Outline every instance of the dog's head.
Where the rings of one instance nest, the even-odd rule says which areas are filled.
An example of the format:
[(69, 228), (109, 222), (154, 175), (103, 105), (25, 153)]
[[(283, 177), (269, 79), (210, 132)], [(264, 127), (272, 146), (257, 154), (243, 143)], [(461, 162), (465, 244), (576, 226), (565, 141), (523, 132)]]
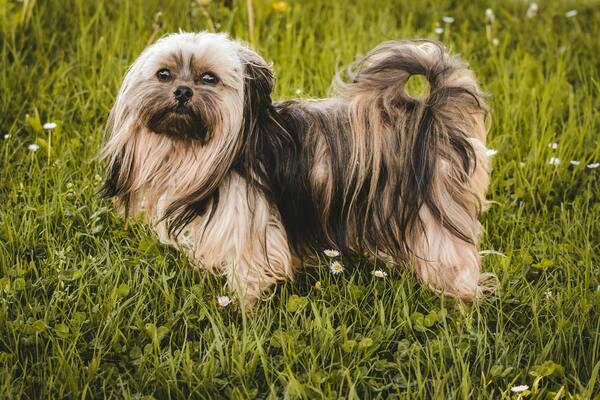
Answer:
[(265, 100), (272, 88), (272, 73), (264, 60), (249, 48), (238, 42), (228, 39), (226, 35), (203, 32), (173, 34), (161, 39), (144, 50), (131, 67), (125, 78), (112, 113), (122, 113), (131, 114), (139, 124), (153, 132), (176, 138), (196, 140), (204, 144), (219, 133), (226, 134), (240, 130), (245, 108), (257, 108), (256, 102)]
[(127, 211), (136, 209), (135, 196), (142, 193), (147, 197), (164, 193), (169, 185), (177, 186), (168, 210), (175, 217), (194, 207), (195, 203), (205, 201), (217, 188), (243, 149), (245, 139), (258, 125), (262, 112), (271, 106), (271, 92), (273, 84), (273, 75), (268, 64), (246, 45), (229, 39), (226, 34), (203, 33), (178, 33), (167, 36), (146, 48), (127, 72), (110, 115), (108, 127), (108, 140), (102, 152), (109, 162), (109, 170), (103, 193), (116, 199)]

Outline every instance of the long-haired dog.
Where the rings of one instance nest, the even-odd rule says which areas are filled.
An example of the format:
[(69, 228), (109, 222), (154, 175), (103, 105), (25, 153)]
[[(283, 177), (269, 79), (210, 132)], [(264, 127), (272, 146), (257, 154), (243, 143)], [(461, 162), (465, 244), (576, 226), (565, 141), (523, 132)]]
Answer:
[[(348, 83), (341, 83), (334, 96), (323, 100), (272, 102), (271, 95), (275, 79), (269, 64), (249, 47), (218, 33), (173, 33), (146, 48), (127, 73), (109, 118), (107, 142), (102, 153), (108, 160), (108, 171), (103, 193), (113, 198), (126, 217), (142, 211), (161, 241), (183, 248), (195, 264), (226, 276), (229, 289), (236, 291), (249, 307), (278, 281), (292, 278), (296, 269), (319, 248), (334, 247), (349, 255), (369, 255), (397, 265), (411, 266), (419, 278), (435, 290), (469, 301), (484, 292), (487, 275), (481, 273), (477, 243), (481, 228), (478, 220), (488, 183), (488, 160), (485, 146), (487, 109), (477, 81), (467, 65), (434, 40), (390, 41), (379, 45), (356, 64)], [(404, 87), (411, 75), (423, 75), (429, 83), (429, 94), (422, 98), (410, 97)]]

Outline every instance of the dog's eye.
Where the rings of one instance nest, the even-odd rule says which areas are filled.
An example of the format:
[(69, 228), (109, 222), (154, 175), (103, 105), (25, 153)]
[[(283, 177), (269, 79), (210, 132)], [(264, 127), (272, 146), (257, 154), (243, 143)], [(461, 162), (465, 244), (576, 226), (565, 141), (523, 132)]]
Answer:
[(159, 70), (156, 75), (159, 81), (165, 82), (171, 79), (171, 73), (169, 69), (164, 68), (164, 69)]
[(205, 72), (200, 76), (199, 83), (210, 85), (215, 85), (219, 82), (219, 78), (214, 74), (211, 72)]

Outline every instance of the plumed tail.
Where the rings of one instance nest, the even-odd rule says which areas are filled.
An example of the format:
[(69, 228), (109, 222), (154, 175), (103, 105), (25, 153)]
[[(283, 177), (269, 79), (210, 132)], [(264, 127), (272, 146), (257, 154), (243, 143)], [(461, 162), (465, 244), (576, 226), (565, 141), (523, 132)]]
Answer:
[[(357, 217), (359, 235), (378, 237), (379, 244), (387, 248), (403, 248), (408, 253), (415, 254), (412, 238), (428, 234), (427, 224), (434, 223), (464, 242), (475, 244), (479, 230), (477, 219), (487, 184), (487, 159), (484, 152), (479, 151), (485, 142), (486, 130), (484, 119), (487, 107), (474, 75), (460, 58), (449, 53), (440, 43), (430, 40), (392, 41), (381, 44), (360, 61), (351, 76), (353, 82), (342, 85), (340, 95), (348, 104), (352, 129), (351, 140), (350, 175), (354, 181), (346, 187), (355, 188), (353, 193), (348, 193), (351, 205), (364, 203), (363, 216)], [(429, 85), (429, 93), (420, 99), (407, 94), (406, 85), (412, 75), (424, 75)], [(485, 163), (482, 182), (473, 182), (479, 161)]]

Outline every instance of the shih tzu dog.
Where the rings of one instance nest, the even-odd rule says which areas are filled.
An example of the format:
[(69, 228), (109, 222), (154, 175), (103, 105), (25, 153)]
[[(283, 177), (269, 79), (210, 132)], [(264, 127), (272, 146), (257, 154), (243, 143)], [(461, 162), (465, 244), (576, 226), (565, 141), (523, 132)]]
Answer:
[[(329, 246), (351, 255), (367, 255), (397, 266), (411, 266), (420, 280), (434, 289), (470, 302), (486, 290), (488, 274), (481, 273), (477, 243), (481, 228), (478, 220), (488, 183), (488, 160), (485, 146), (487, 109), (477, 81), (467, 65), (437, 42), (429, 40), (384, 42), (358, 62), (346, 82), (340, 82), (333, 97), (319, 100), (272, 102), (274, 75), (270, 65), (250, 47), (220, 34), (203, 32), (170, 34), (147, 47), (128, 70), (109, 118), (107, 141), (102, 153), (109, 163), (103, 193), (116, 199), (117, 206), (126, 217), (142, 212), (161, 241), (184, 249), (194, 264), (226, 276), (229, 289), (236, 292), (248, 308), (277, 282), (294, 277), (294, 272), (319, 250)], [(422, 98), (410, 97), (404, 87), (411, 75), (423, 75), (429, 83), (429, 94)]]

